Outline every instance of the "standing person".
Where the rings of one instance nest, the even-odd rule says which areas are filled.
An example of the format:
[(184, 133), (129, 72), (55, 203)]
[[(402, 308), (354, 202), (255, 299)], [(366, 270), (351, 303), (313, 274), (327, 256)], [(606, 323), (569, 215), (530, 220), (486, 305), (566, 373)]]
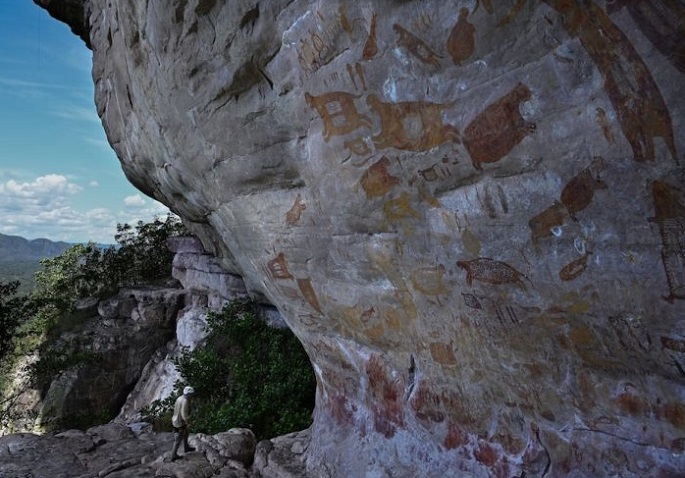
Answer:
[(175, 434), (175, 438), (171, 456), (171, 461), (175, 461), (181, 457), (177, 454), (181, 442), (183, 442), (185, 454), (196, 450), (188, 445), (189, 432), (188, 427), (190, 423), (191, 409), (191, 403), (194, 393), (194, 389), (188, 385), (183, 389), (183, 394), (177, 398), (174, 407), (174, 412), (172, 418), (172, 424)]

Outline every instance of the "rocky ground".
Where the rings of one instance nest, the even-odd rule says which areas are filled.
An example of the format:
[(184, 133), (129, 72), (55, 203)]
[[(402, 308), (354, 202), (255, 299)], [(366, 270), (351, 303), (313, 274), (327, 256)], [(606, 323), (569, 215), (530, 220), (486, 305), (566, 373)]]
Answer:
[(169, 458), (173, 440), (173, 433), (153, 432), (147, 424), (128, 425), (108, 424), (91, 428), (85, 431), (72, 430), (52, 435), (39, 435), (27, 433), (13, 434), (0, 437), (0, 477), (5, 478), (140, 478), (164, 477), (185, 478), (284, 478), (306, 476), (302, 462), (299, 458), (306, 449), (309, 436), (307, 432), (294, 433), (271, 441), (264, 441), (257, 444), (251, 431), (246, 429), (234, 429), (214, 435), (191, 434), (190, 444), (197, 450), (186, 454), (181, 459), (171, 462)]

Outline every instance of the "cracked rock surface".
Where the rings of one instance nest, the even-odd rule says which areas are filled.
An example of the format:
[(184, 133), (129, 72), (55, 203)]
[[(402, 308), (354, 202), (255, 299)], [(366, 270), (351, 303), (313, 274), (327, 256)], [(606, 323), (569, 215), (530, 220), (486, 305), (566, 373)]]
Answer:
[(92, 427), (86, 431), (72, 430), (54, 435), (13, 434), (0, 437), (0, 475), (4, 478), (32, 478), (36, 477), (65, 478), (143, 478), (164, 477), (187, 478), (206, 478), (218, 476), (222, 478), (249, 478), (247, 468), (251, 464), (255, 446), (255, 438), (249, 430), (237, 429), (211, 436), (203, 435), (191, 435), (190, 443), (196, 450), (173, 462), (169, 460), (173, 437), (173, 433), (154, 433), (147, 429), (114, 424)]
[(677, 477), (685, 467), (685, 208), (683, 156), (685, 149), (684, 41), (685, 1), (523, 0), (435, 1), (181, 0), (82, 0), (73, 19), (55, 2), (39, 2), (76, 28), (85, 22), (94, 62), (95, 101), (109, 140), (132, 184), (177, 212), (228, 272), (242, 276), (249, 292), (275, 305), (306, 347), (318, 377), (318, 393), (310, 444), (300, 458), (307, 470), (324, 470), (332, 476), (512, 477)]

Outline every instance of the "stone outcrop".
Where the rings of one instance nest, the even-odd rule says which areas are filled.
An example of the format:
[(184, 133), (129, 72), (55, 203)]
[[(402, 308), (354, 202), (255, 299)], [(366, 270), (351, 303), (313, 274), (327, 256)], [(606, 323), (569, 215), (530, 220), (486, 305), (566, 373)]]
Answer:
[[(118, 412), (132, 388), (136, 385), (145, 366), (156, 351), (173, 339), (177, 315), (184, 308), (185, 292), (179, 288), (149, 287), (136, 287), (121, 289), (116, 296), (102, 301), (90, 300), (80, 301), (72, 318), (71, 330), (62, 334), (52, 345), (52, 350), (57, 350), (55, 358), (45, 358), (44, 367), (56, 367), (50, 360), (64, 360), (66, 365), (50, 383), (40, 384), (44, 390), (33, 390), (28, 387), (29, 377), (18, 368), (13, 389), (21, 392), (12, 415), (27, 417), (22, 420), (14, 420), (12, 426), (16, 430), (62, 429), (96, 423)], [(35, 357), (27, 357), (28, 363), (36, 361)]]
[(235, 429), (216, 435), (191, 435), (190, 444), (197, 450), (186, 454), (181, 459), (173, 462), (169, 460), (173, 437), (173, 433), (153, 433), (149, 429), (112, 424), (90, 428), (85, 431), (71, 430), (54, 435), (14, 434), (0, 437), (0, 475), (4, 478), (46, 477), (55, 478), (90, 478), (94, 477), (125, 478), (181, 477), (186, 478), (249, 478), (248, 470), (255, 448), (255, 438), (249, 430)]
[(247, 295), (242, 278), (238, 275), (227, 273), (215, 256), (206, 252), (198, 238), (192, 236), (169, 238), (169, 247), (174, 254), (172, 275), (180, 282), (184, 289), (194, 295), (206, 298), (208, 307), (212, 310), (220, 310), (226, 302), (236, 297)]
[(255, 448), (253, 469), (262, 478), (298, 478), (310, 475), (323, 478), (332, 476), (329, 468), (324, 465), (315, 470), (307, 470), (306, 461), (306, 454), (311, 438), (309, 430), (296, 432), (272, 439), (259, 442)]
[[(170, 206), (229, 272), (242, 276), (248, 291), (274, 304), (306, 347), (318, 376), (318, 396), (310, 443), (301, 456), (307, 470), (327, 468), (331, 476), (528, 477), (678, 476), (685, 467), (685, 329), (685, 247), (683, 46), (684, 1), (655, 0), (651, 2), (536, 0), (310, 2), (306, 0), (171, 1), (81, 0), (92, 50), (97, 109), (129, 181), (142, 191)], [(83, 20), (77, 15), (64, 19), (76, 28)], [(59, 10), (58, 2), (41, 2), (50, 10)]]
[[(62, 370), (56, 379), (43, 385), (44, 390), (33, 390), (29, 385), (28, 367), (38, 359), (37, 355), (26, 357), (15, 367), (14, 382), (6, 396), (17, 396), (12, 412), (12, 423), (3, 424), (3, 431), (34, 431), (84, 426), (117, 415), (118, 424), (139, 421), (141, 409), (159, 399), (165, 399), (174, 392), (174, 385), (180, 377), (172, 360), (186, 350), (191, 351), (204, 344), (207, 334), (207, 311), (219, 311), (229, 300), (245, 296), (245, 288), (239, 276), (222, 271), (215, 258), (207, 253), (195, 237), (169, 238), (169, 248), (175, 254), (172, 272), (174, 280), (163, 286), (140, 286), (123, 288), (113, 297), (102, 300), (91, 298), (78, 300), (69, 319), (71, 329), (51, 344), (60, 357), (80, 357), (75, 363)], [(275, 326), (283, 326), (283, 319), (267, 307), (265, 314)]]
[[(278, 478), (282, 466), (304, 470), (302, 454), (310, 437), (306, 431), (262, 443), (259, 462), (253, 465), (257, 443), (251, 429), (234, 428), (214, 435), (191, 434), (190, 443), (195, 449), (178, 461), (169, 462), (173, 437), (171, 433), (155, 431), (151, 424), (140, 421), (140, 410), (155, 400), (167, 398), (174, 390), (174, 385), (179, 376), (171, 359), (204, 344), (206, 336), (206, 315), (209, 310), (218, 310), (229, 301), (246, 294), (239, 277), (221, 271), (214, 258), (206, 252), (194, 237), (169, 239), (170, 248), (180, 260), (174, 262), (173, 277), (167, 287), (139, 287), (123, 289), (107, 300), (86, 299), (76, 302), (72, 322), (83, 324), (60, 338), (59, 343), (69, 343), (74, 351), (91, 351), (97, 353), (98, 362), (81, 364), (67, 369), (50, 385), (46, 395), (28, 388), (19, 397), (14, 415), (20, 410), (31, 411), (25, 420), (12, 420), (13, 430), (43, 430), (47, 428), (65, 428), (90, 420), (101, 411), (121, 408), (118, 416), (109, 424), (92, 427), (84, 431), (78, 429), (40, 434), (17, 432), (0, 436), (0, 475), (4, 478), (23, 478), (27, 476), (43, 476), (69, 478), (101, 477), (142, 478), (164, 476), (203, 478)], [(285, 326), (281, 316), (269, 308), (264, 308), (264, 316), (275, 326)], [(26, 388), (25, 364), (17, 369), (15, 389)], [(26, 357), (27, 364), (37, 357)]]
[(173, 339), (157, 350), (147, 363), (133, 389), (127, 398), (117, 417), (116, 422), (126, 423), (138, 420), (142, 409), (156, 400), (162, 400), (173, 394), (175, 382), (181, 378), (172, 360), (186, 351), (191, 351), (205, 343), (208, 333), (207, 326), (207, 311), (220, 311), (230, 300), (247, 295), (241, 277), (224, 271), (215, 257), (207, 253), (197, 238), (191, 236), (168, 238), (169, 249), (175, 254), (172, 265), (172, 277), (179, 282), (185, 295), (185, 307), (180, 310), (175, 323), (175, 332)]

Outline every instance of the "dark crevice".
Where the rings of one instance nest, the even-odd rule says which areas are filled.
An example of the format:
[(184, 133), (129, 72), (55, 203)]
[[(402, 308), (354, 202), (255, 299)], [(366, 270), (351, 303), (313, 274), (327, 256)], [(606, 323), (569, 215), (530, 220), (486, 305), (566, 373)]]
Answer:
[(260, 15), (259, 4), (258, 4), (253, 8), (244, 14), (240, 22), (239, 27), (240, 29), (244, 29), (249, 26), (250, 32), (253, 30), (254, 26)]

